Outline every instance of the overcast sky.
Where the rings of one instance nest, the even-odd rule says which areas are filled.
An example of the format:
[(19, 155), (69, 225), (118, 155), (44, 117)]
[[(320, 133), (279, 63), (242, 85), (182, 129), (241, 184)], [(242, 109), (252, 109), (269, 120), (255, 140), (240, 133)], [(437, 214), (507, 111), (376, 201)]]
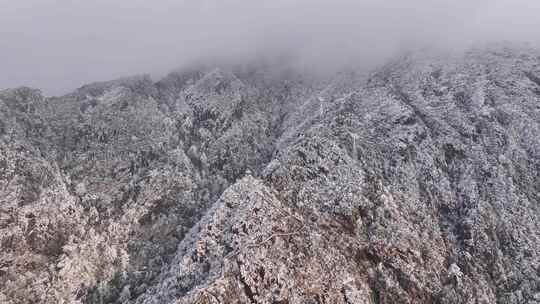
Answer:
[(245, 61), (261, 55), (269, 56), (286, 52), (295, 52), (305, 64), (327, 68), (351, 64), (365, 66), (376, 64), (399, 50), (421, 45), (458, 48), (486, 40), (513, 40), (537, 43), (540, 38), (540, 0), (290, 0), (61, 0), (0, 0), (0, 88), (25, 85), (39, 88), (49, 95), (66, 93), (88, 82), (106, 80), (133, 74), (150, 73), (156, 77), (176, 68), (195, 61), (212, 59)]

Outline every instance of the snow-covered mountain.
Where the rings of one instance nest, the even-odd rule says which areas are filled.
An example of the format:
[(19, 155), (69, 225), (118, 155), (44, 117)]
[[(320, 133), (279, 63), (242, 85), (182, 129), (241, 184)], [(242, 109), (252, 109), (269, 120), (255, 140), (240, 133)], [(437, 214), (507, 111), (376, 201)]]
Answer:
[(454, 55), (424, 52), (404, 55), (370, 73), (346, 71), (325, 79), (306, 75), (291, 68), (261, 65), (176, 71), (156, 83), (144, 75), (88, 85), (62, 97), (43, 97), (37, 89), (21, 88), (0, 91), (0, 303), (10, 303), (410, 303), (540, 303), (540, 51), (519, 46), (493, 45)]

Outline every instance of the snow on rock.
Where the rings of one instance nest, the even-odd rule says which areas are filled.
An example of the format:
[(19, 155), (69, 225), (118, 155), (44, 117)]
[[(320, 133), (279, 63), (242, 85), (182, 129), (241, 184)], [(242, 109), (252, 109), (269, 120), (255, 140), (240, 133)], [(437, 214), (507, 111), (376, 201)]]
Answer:
[(37, 90), (23, 88), (0, 91), (0, 303), (390, 303), (539, 303), (540, 274), (540, 58), (538, 50), (504, 44), (472, 49), (461, 55), (417, 53), (401, 56), (369, 74), (347, 71), (329, 79), (318, 79), (280, 67), (258, 66), (177, 71), (154, 84), (147, 75), (87, 85), (67, 96), (45, 98)]

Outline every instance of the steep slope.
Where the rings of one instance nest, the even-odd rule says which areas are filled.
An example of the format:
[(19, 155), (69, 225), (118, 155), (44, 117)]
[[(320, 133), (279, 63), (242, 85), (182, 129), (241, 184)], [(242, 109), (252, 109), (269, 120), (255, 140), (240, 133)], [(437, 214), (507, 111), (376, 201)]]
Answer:
[(207, 216), (179, 248), (176, 259), (163, 270), (161, 283), (136, 303), (483, 303), (534, 303), (540, 301), (539, 174), (540, 111), (538, 85), (532, 76), (538, 74), (539, 58), (533, 51), (497, 48), (474, 50), (461, 57), (405, 57), (380, 69), (369, 78), (366, 87), (351, 88), (351, 93), (329, 98), (322, 116), (312, 112), (285, 134), (279, 150), (265, 170), (262, 181), (247, 177), (230, 188)]
[(146, 75), (87, 85), (64, 97), (44, 98), (38, 91), (25, 88), (2, 91), (0, 95), (2, 187), (1, 222), (2, 240), (0, 300), (9, 303), (107, 302), (116, 301), (126, 289), (134, 296), (143, 293), (156, 277), (161, 267), (168, 262), (186, 233), (225, 189), (248, 169), (261, 171), (273, 152), (273, 143), (279, 132), (278, 119), (272, 119), (279, 110), (280, 98), (288, 98), (277, 78), (271, 78), (275, 86), (263, 92), (259, 87), (247, 86), (232, 73), (218, 69), (209, 71), (174, 73), (155, 84)]
[[(473, 51), (461, 58), (431, 59), (405, 58), (382, 69), (370, 79), (366, 88), (339, 101), (322, 120), (314, 119), (302, 134), (303, 138), (279, 158), (268, 176), (269, 184), (294, 205), (344, 217), (358, 238), (365, 236), (374, 275), (369, 279), (381, 303), (416, 302), (467, 303), (467, 301), (510, 303), (538, 299), (539, 233), (539, 113), (537, 85), (527, 74), (538, 73), (538, 57), (501, 49), (494, 51)], [(342, 165), (343, 154), (349, 155), (355, 163)]]
[(495, 303), (540, 303), (540, 77), (540, 55), (537, 50), (501, 45), (472, 50), (462, 55), (412, 54), (398, 58), (369, 75), (346, 71), (329, 80), (306, 76), (287, 69), (264, 66), (194, 70), (172, 73), (155, 84), (146, 75), (87, 85), (67, 96), (45, 99), (37, 91), (24, 88), (0, 92), (1, 187), (0, 224), (0, 303)]

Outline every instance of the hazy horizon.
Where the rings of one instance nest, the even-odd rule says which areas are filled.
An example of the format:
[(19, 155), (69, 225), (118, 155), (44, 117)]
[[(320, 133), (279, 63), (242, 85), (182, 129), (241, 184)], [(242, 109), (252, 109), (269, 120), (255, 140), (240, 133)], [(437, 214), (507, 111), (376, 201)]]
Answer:
[(540, 39), (540, 2), (531, 0), (466, 1), (428, 0), (399, 1), (353, 0), (331, 0), (265, 1), (231, 0), (180, 1), (166, 0), (147, 2), (140, 0), (97, 0), (92, 2), (59, 0), (26, 0), (16, 1), (0, 0), (0, 65), (3, 71), (0, 77), (0, 89), (21, 86), (29, 86), (41, 89), (48, 95), (64, 94), (87, 83), (146, 73), (158, 78), (172, 70), (196, 62), (245, 62), (258, 57), (270, 57), (285, 53), (294, 54), (300, 64), (324, 71), (352, 65), (370, 67), (379, 63), (400, 50), (423, 46), (458, 49), (466, 48), (474, 43), (504, 40), (538, 43)]

